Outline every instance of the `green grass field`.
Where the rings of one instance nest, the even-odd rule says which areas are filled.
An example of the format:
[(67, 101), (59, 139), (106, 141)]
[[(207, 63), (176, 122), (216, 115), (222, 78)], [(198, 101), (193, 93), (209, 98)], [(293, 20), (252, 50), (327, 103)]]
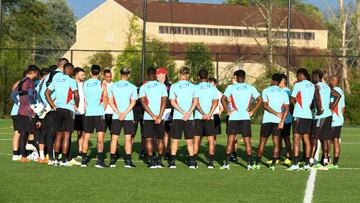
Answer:
[[(71, 167), (57, 167), (32, 163), (23, 164), (11, 161), (12, 147), (11, 141), (12, 135), (12, 125), (10, 120), (0, 120), (0, 202), (116, 202), (263, 202), (303, 202), (306, 185), (310, 172), (305, 171), (291, 172), (285, 170), (285, 166), (278, 165), (275, 171), (269, 171), (265, 166), (258, 171), (245, 171), (244, 146), (239, 144), (239, 154), (241, 158), (239, 164), (232, 164), (229, 171), (218, 170), (223, 159), (226, 140), (225, 134), (218, 137), (216, 161), (216, 170), (207, 169), (205, 163), (200, 163), (198, 170), (190, 170), (181, 161), (185, 159), (186, 149), (183, 140), (178, 154), (177, 169), (171, 171), (169, 168), (149, 170), (143, 162), (137, 159), (140, 146), (138, 134), (133, 157), (138, 168), (134, 169), (123, 168), (122, 160), (119, 160), (117, 168), (94, 169), (95, 160), (91, 161), (89, 168)], [(360, 202), (360, 189), (360, 129), (347, 128), (342, 131), (342, 153), (340, 159), (341, 170), (331, 171), (318, 171), (316, 176), (313, 202)], [(254, 156), (257, 149), (259, 126), (253, 126)], [(266, 153), (263, 159), (264, 163), (271, 156), (272, 144), (270, 140), (267, 145)], [(205, 160), (206, 144), (204, 142), (200, 156)], [(95, 155), (94, 135), (91, 146), (91, 153)], [(123, 152), (123, 139), (120, 139), (120, 151)], [(108, 151), (109, 141), (109, 135), (107, 135), (106, 146)]]

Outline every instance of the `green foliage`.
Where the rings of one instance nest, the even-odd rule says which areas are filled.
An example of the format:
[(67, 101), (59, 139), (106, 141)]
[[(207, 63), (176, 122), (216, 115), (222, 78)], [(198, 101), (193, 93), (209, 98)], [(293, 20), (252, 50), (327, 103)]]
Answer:
[[(260, 4), (263, 5), (267, 5), (271, 3), (273, 6), (278, 7), (287, 7), (288, 5), (288, 0), (270, 0), (272, 1), (266, 0), (225, 0), (225, 4), (233, 5), (250, 6), (256, 6)], [(301, 0), (292, 0), (292, 6), (296, 6), (300, 4), (303, 1)]]
[(88, 58), (88, 61), (89, 65), (93, 65), (94, 64), (99, 65), (104, 69), (111, 69), (113, 66), (113, 57), (111, 53), (107, 52), (98, 52)]
[(205, 69), (209, 71), (209, 76), (214, 76), (214, 69), (210, 53), (208, 49), (204, 44), (200, 43), (189, 44), (185, 57), (185, 65), (191, 69), (190, 78), (191, 81), (196, 83), (199, 82), (198, 77), (198, 73), (201, 69)]
[(322, 69), (328, 65), (326, 58), (322, 57), (307, 57), (302, 60), (301, 67), (302, 67), (306, 68), (309, 72), (310, 74), (313, 70), (318, 69)]
[[(67, 0), (50, 0), (46, 1), (34, 0), (3, 0), (3, 8), (4, 8), (2, 36), (1, 43), (2, 47), (13, 48), (56, 48), (67, 49), (74, 42), (75, 36), (75, 18), (66, 1)], [(23, 70), (27, 68), (28, 65), (32, 63), (32, 51), (20, 51), (4, 50), (1, 53), (0, 68), (2, 70), (0, 78), (0, 90), (3, 95), (10, 95), (10, 88), (17, 80), (21, 79)], [(35, 61), (37, 66), (42, 67), (56, 63), (56, 59), (63, 55), (63, 52), (45, 51), (35, 52)], [(8, 114), (12, 104), (7, 96), (1, 101), (2, 106), (0, 114)]]
[[(123, 53), (119, 55), (117, 59), (116, 66), (114, 69), (115, 75), (115, 80), (120, 78), (119, 72), (122, 67), (127, 67), (131, 70), (131, 74), (130, 81), (134, 84), (141, 84), (141, 60), (142, 40), (141, 29), (138, 22), (137, 23), (138, 18), (134, 15), (129, 21), (129, 29), (127, 33), (127, 39), (126, 46)], [(148, 38), (146, 42), (147, 51), (145, 59), (145, 69), (152, 67), (156, 68), (163, 67), (167, 68), (169, 72), (168, 76), (171, 80), (174, 76), (175, 63), (173, 59), (169, 54), (169, 49), (167, 44), (157, 39)]]

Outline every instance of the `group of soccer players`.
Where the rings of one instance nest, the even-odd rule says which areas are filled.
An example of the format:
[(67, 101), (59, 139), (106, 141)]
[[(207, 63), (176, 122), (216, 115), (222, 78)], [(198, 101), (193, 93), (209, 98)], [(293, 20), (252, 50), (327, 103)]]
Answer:
[[(259, 93), (255, 87), (245, 82), (245, 70), (234, 71), (232, 81), (223, 94), (216, 88), (217, 80), (210, 77), (205, 69), (198, 71), (199, 84), (195, 85), (189, 81), (190, 69), (185, 66), (179, 70), (178, 82), (171, 84), (168, 80), (166, 68), (149, 68), (147, 72), (148, 80), (137, 86), (129, 82), (130, 68), (121, 68), (119, 81), (113, 83), (111, 70), (102, 70), (100, 66), (94, 64), (90, 70), (90, 78), (85, 81), (85, 69), (75, 68), (66, 58), (60, 58), (57, 65), (39, 70), (35, 65), (30, 65), (24, 73), (24, 77), (13, 86), (11, 97), (14, 102), (12, 114), (14, 128), (13, 153), (13, 160), (28, 162), (32, 160), (57, 166), (66, 166), (79, 165), (86, 168), (91, 158), (89, 154), (89, 141), (95, 130), (97, 134), (96, 141), (97, 161), (95, 167), (100, 168), (106, 167), (105, 158), (106, 151), (110, 151), (110, 167), (116, 167), (118, 157), (118, 139), (122, 132), (125, 138), (124, 151), (125, 167), (130, 168), (136, 167), (132, 160), (134, 138), (140, 123), (141, 128), (142, 158), (146, 158), (149, 168), (163, 168), (162, 158), (168, 160), (169, 168), (176, 168), (176, 156), (180, 140), (184, 134), (188, 153), (188, 167), (192, 169), (198, 168), (198, 156), (202, 139), (206, 136), (208, 144), (207, 167), (213, 170), (217, 134), (221, 134), (221, 112), (227, 113), (226, 125), (227, 143), (224, 165), (219, 169), (230, 169), (230, 161), (237, 161), (237, 136), (242, 135), (246, 153), (248, 170), (258, 170), (267, 140), (272, 135), (273, 147), (273, 156), (268, 168), (273, 171), (280, 158), (283, 139), (286, 147), (286, 164), (292, 164), (287, 170), (300, 170), (300, 143), (303, 142), (304, 160), (303, 169), (308, 170), (313, 166), (337, 169), (340, 152), (340, 141), (341, 127), (344, 121), (343, 115), (345, 107), (344, 94), (338, 86), (339, 78), (335, 76), (330, 77), (329, 85), (324, 82), (322, 70), (314, 70), (310, 76), (306, 69), (299, 69), (296, 74), (297, 79), (292, 92), (287, 87), (288, 80), (284, 74), (276, 73), (272, 75), (270, 86)], [(254, 161), (252, 157), (252, 141), (251, 118), (262, 104), (264, 111), (258, 150)], [(72, 158), (70, 151), (72, 131), (77, 131), (78, 139), (78, 153), (81, 163)], [(111, 136), (110, 149), (104, 149), (105, 132), (109, 129)], [(316, 164), (316, 153), (319, 140), (322, 148), (322, 158)], [(331, 144), (334, 146), (333, 160), (330, 161)], [(293, 147), (290, 140), (291, 127), (293, 131)], [(103, 80), (99, 79), (102, 74)]]

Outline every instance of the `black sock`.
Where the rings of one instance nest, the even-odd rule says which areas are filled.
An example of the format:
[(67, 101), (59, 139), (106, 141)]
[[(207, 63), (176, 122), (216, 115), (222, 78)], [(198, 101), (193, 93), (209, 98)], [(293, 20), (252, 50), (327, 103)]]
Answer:
[(114, 154), (110, 154), (111, 159), (117, 159), (117, 154), (115, 152)]
[(306, 157), (305, 160), (305, 165), (309, 165), (310, 163), (310, 157)]
[(59, 158), (59, 152), (55, 152), (55, 160), (58, 160)]
[(298, 165), (299, 159), (299, 157), (298, 156), (294, 156), (293, 163), (294, 165)]
[(19, 151), (17, 150), (18, 151), (13, 151), (13, 155), (19, 155)]
[(334, 165), (338, 165), (338, 163), (339, 157), (334, 157), (333, 164)]
[(102, 152), (98, 152), (98, 159), (100, 162), (104, 162), (104, 153)]
[(209, 162), (213, 162), (214, 160), (214, 155), (210, 155), (208, 156)]
[(276, 161), (279, 159), (277, 157), (273, 157), (272, 161), (271, 166), (275, 166), (276, 165)]
[(158, 161), (162, 161), (163, 155), (158, 155), (157, 158)]
[(253, 163), (252, 156), (251, 155), (247, 155), (247, 161), (248, 165), (252, 165)]
[(225, 164), (228, 164), (230, 159), (231, 154), (226, 153), (228, 154), (226, 154)]
[(83, 152), (80, 153), (83, 159), (85, 159), (87, 157), (87, 153)]
[[(171, 155), (170, 158), (171, 161), (175, 161), (175, 155)], [(191, 161), (191, 157), (190, 155), (190, 159)]]
[(131, 154), (125, 154), (125, 160), (129, 160), (130, 162), (131, 158)]
[(237, 157), (237, 152), (232, 152), (232, 156)]
[(194, 158), (196, 162), (198, 159), (198, 155), (196, 154), (194, 154)]
[(261, 157), (256, 157), (255, 160), (257, 166), (260, 162), (261, 160)]
[(62, 162), (65, 162), (63, 163), (67, 162), (67, 154), (64, 154), (63, 152), (62, 157)]

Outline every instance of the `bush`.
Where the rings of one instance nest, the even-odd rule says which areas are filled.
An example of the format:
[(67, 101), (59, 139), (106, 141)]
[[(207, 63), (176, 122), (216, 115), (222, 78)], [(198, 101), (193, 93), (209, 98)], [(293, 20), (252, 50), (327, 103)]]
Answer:
[(352, 94), (353, 95), (347, 95), (345, 98), (346, 105), (345, 110), (345, 120), (347, 124), (355, 126), (360, 126), (360, 106), (359, 108), (360, 95), (356, 95)]

